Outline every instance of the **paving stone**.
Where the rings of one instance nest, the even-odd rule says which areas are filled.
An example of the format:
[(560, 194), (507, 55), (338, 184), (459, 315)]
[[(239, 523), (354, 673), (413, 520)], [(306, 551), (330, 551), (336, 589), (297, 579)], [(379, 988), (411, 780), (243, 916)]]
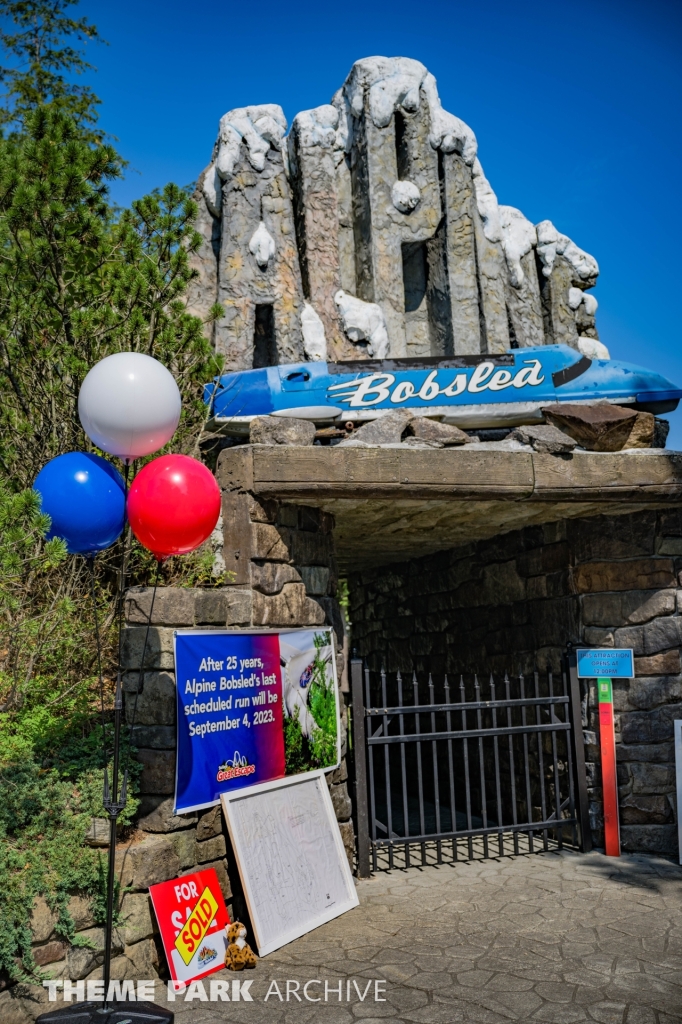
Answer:
[[(570, 851), (380, 873), (358, 884), (361, 906), (262, 959), (253, 975), (253, 1004), (174, 1002), (177, 1024), (282, 1024), (325, 1024), (395, 1020), (407, 1024), (499, 1024), (511, 1021), (574, 1024), (587, 1020), (605, 1024), (679, 1024), (682, 986), (682, 867), (659, 857), (580, 855)], [(335, 986), (340, 978), (355, 979), (361, 988), (370, 980), (386, 980), (386, 1001), (307, 1003), (263, 1001), (271, 980), (297, 979), (301, 985), (316, 977)], [(156, 976), (155, 945), (148, 936), (128, 945), (115, 960), (115, 977)], [(175, 855), (168, 837), (156, 835), (147, 858)], [(157, 985), (156, 1001), (165, 1005), (165, 988)], [(211, 811), (206, 813), (206, 832), (216, 827)], [(142, 912), (145, 893), (132, 894)], [(101, 968), (94, 966), (89, 977), (101, 976)], [(144, 851), (149, 839), (137, 847)]]

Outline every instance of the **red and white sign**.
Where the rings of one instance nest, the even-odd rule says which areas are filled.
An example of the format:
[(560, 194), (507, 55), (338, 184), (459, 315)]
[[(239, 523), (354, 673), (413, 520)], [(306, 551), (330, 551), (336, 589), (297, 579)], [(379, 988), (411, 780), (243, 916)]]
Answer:
[(225, 932), (230, 920), (215, 870), (210, 868), (174, 880), (151, 886), (149, 892), (157, 919), (172, 980), (187, 982), (223, 969), (227, 942)]

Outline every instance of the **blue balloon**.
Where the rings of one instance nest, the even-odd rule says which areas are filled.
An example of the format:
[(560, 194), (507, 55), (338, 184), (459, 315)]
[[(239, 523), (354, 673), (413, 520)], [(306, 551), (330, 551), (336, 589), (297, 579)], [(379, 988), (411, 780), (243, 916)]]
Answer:
[(124, 526), (125, 504), (125, 486), (123, 478), (113, 465), (100, 456), (83, 452), (71, 452), (56, 457), (44, 466), (35, 480), (34, 489), (41, 495), (43, 512), (50, 516), (51, 524), (48, 539), (58, 537), (65, 540), (68, 551), (73, 554), (92, 555), (111, 546), (120, 537)]

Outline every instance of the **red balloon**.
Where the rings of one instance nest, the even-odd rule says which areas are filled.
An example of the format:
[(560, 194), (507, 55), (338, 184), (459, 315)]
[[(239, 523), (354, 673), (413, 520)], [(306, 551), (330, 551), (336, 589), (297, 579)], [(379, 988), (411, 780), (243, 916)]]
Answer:
[(210, 536), (219, 518), (221, 503), (220, 489), (212, 473), (199, 460), (183, 455), (165, 455), (150, 462), (136, 475), (129, 492), (127, 503), (128, 520), (137, 539), (159, 559), (191, 552), (197, 548)]

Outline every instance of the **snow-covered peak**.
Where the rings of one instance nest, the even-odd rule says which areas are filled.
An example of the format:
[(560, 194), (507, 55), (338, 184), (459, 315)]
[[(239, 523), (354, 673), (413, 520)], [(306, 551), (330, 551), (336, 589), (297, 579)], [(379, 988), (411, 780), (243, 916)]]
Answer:
[(443, 109), (438, 93), (436, 79), (431, 73), (427, 73), (422, 83), (422, 88), (426, 96), (429, 107), (431, 123), (431, 128), (429, 140), (434, 149), (441, 149), (444, 153), (459, 152), (469, 166), (473, 165), (477, 152), (477, 141), (473, 130), (459, 118)]
[(368, 57), (355, 62), (344, 85), (344, 90), (348, 98), (352, 112), (357, 117), (361, 117), (363, 110), (365, 89), (369, 87), (369, 109), (372, 120), (376, 127), (387, 127), (397, 107), (401, 107), (408, 112), (414, 112), (419, 109), (420, 98), (419, 93), (421, 84), (427, 73), (425, 66), (415, 59), (400, 57), (390, 58), (384, 57)]
[[(438, 94), (436, 79), (421, 62), (410, 58), (368, 57), (355, 63), (342, 89), (334, 97), (332, 102), (341, 113), (344, 98), (351, 116), (360, 117), (363, 111), (365, 90), (369, 92), (369, 112), (375, 127), (386, 128), (397, 108), (412, 114), (419, 109), (422, 90), (428, 104), (431, 126), (429, 138), (432, 147), (447, 153), (460, 152), (467, 164), (472, 165), (476, 156), (477, 144), (473, 131), (460, 119), (444, 110)], [(346, 149), (349, 147), (350, 132), (345, 130)]]
[(305, 147), (321, 146), (326, 147), (331, 147), (335, 145), (339, 120), (339, 111), (332, 104), (327, 104), (298, 113), (294, 118), (292, 128), (298, 135), (301, 145)]
[(275, 103), (237, 108), (226, 113), (220, 120), (216, 165), (218, 172), (223, 179), (232, 174), (240, 154), (240, 146), (244, 143), (249, 161), (255, 170), (263, 170), (268, 152), (271, 146), (278, 149), (287, 129), (287, 122), (281, 107)]

